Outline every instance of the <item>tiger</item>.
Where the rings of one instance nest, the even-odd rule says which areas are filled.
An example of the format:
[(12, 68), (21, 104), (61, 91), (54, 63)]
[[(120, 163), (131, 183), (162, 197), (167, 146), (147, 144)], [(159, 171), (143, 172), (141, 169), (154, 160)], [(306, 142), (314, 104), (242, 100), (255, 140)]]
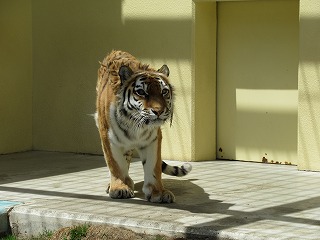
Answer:
[(114, 50), (101, 61), (98, 71), (98, 79), (96, 89), (97, 94), (95, 119), (99, 132), (104, 157), (110, 173), (110, 182), (107, 189), (109, 197), (117, 199), (125, 199), (134, 197), (134, 183), (129, 174), (129, 169), (134, 149), (138, 154), (142, 163), (144, 171), (144, 182), (142, 190), (145, 195), (145, 199), (150, 202), (159, 203), (170, 203), (175, 202), (175, 196), (171, 191), (164, 188), (162, 181), (162, 173), (174, 176), (184, 176), (190, 172), (192, 168), (191, 164), (185, 163), (181, 167), (168, 165), (161, 158), (161, 149), (162, 135), (161, 126), (169, 120), (172, 124), (173, 110), (173, 88), (169, 81), (169, 69), (167, 65), (163, 65), (160, 69), (156, 70), (148, 65), (140, 62), (133, 56), (125, 51)]

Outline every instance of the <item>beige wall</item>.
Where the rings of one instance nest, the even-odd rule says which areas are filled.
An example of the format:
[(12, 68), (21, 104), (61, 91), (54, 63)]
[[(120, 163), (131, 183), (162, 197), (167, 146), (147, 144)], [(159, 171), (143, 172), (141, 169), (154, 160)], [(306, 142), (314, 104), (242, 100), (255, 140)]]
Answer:
[(106, 53), (114, 49), (120, 49), (128, 51), (143, 61), (159, 68), (165, 62), (170, 68), (172, 82), (176, 90), (176, 101), (173, 127), (164, 126), (163, 154), (164, 158), (191, 160), (192, 156), (191, 125), (192, 114), (191, 109), (192, 96), (191, 75), (191, 65), (192, 43), (191, 39), (192, 23), (192, 1), (159, 1), (159, 4), (153, 4), (149, 1), (119, 0), (103, 1), (69, 1), (33, 0), (33, 21), (34, 69), (33, 128), (34, 148), (44, 150), (96, 153), (101, 153), (99, 137), (92, 117), (87, 115), (95, 112), (95, 89), (98, 61), (103, 59)]
[(270, 161), (297, 164), (297, 124), (298, 102), (298, 73), (299, 5), (299, 0), (282, 0), (272, 1), (264, 0), (262, 1), (222, 2), (218, 4), (218, 22), (217, 93), (217, 117), (218, 125), (217, 144), (218, 157), (224, 159), (231, 159), (261, 162), (264, 157)]
[(217, 30), (216, 6), (216, 2), (203, 2), (199, 1), (194, 3), (194, 60), (192, 84), (193, 92), (193, 102), (192, 107), (193, 122), (192, 129), (193, 133), (192, 138), (192, 143), (193, 150), (192, 155), (194, 160), (212, 160), (216, 159), (216, 77), (216, 28)]
[[(31, 149), (95, 153), (101, 153), (98, 134), (91, 116), (95, 109), (95, 88), (98, 63), (111, 49), (122, 49), (130, 52), (145, 62), (157, 67), (165, 63), (169, 65), (171, 72), (171, 80), (176, 89), (176, 109), (173, 126), (164, 126), (163, 154), (164, 158), (183, 160), (209, 160), (215, 158), (215, 140), (216, 58), (216, 3), (204, 1), (166, 0), (156, 4), (148, 0), (138, 1), (132, 0), (88, 1), (36, 0), (16, 1), (2, 0), (0, 4), (0, 53), (0, 84), (1, 88), (0, 101), (0, 154)], [(320, 162), (319, 105), (319, 32), (320, 6), (317, 0), (300, 0), (299, 112), (298, 161), (299, 169), (320, 170)], [(281, 24), (288, 24), (296, 35), (296, 13), (286, 10), (281, 16)], [(288, 51), (274, 62), (283, 64), (295, 62), (296, 50)], [(277, 87), (263, 86), (262, 90), (297, 90), (294, 81), (289, 81), (287, 86)], [(286, 50), (297, 43), (293, 36), (292, 41), (275, 42), (276, 52), (282, 51), (281, 43)], [(269, 2), (292, 5), (297, 10), (297, 0), (280, 1), (251, 1), (258, 3)], [(283, 135), (284, 141), (288, 140), (291, 150), (295, 140), (294, 131)], [(246, 92), (255, 84), (237, 90), (235, 95), (252, 96)], [(253, 100), (249, 97), (241, 100), (234, 106), (239, 108)], [(292, 111), (296, 100), (288, 98), (286, 111)], [(273, 17), (275, 29), (282, 36), (281, 27)], [(272, 62), (270, 70), (261, 74), (264, 78), (274, 71)], [(230, 41), (240, 50), (238, 41), (225, 37)], [(264, 24), (260, 29), (271, 30), (273, 26)], [(294, 79), (294, 70), (291, 63), (288, 70)], [(269, 97), (268, 92), (260, 92), (260, 96)], [(220, 1), (224, 4), (233, 4), (236, 2)], [(284, 93), (279, 91), (280, 95), (273, 93), (276, 99)], [(266, 65), (253, 62), (257, 67)], [(270, 54), (275, 53), (274, 49), (270, 48)], [(231, 54), (227, 62), (233, 61)], [(251, 134), (256, 134), (255, 130), (250, 129)], [(264, 46), (269, 42), (259, 42)], [(232, 14), (241, 14), (240, 10)]]
[(298, 153), (298, 167), (302, 170), (315, 170), (320, 171), (320, 88), (320, 33), (319, 29), (320, 23), (320, 2), (317, 0), (300, 0), (300, 53), (299, 76), (299, 118)]
[(2, 0), (0, 3), (0, 90), (0, 154), (28, 150), (32, 148), (32, 40), (31, 7), (31, 1), (27, 0), (23, 1)]
[[(98, 63), (112, 47), (118, 48), (121, 43), (114, 44), (112, 38), (120, 38), (121, 26), (121, 1), (67, 1), (33, 0), (33, 61), (34, 65), (33, 102), (33, 129), (34, 149), (43, 150), (96, 153), (100, 153), (101, 149), (97, 131), (91, 114), (95, 112), (95, 88)], [(113, 20), (111, 25), (109, 19)]]

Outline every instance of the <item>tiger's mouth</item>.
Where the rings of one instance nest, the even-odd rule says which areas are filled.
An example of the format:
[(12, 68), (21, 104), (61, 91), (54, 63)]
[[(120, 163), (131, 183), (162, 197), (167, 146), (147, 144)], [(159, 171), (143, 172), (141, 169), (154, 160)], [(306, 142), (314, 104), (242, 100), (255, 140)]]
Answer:
[(146, 114), (146, 113), (142, 111), (143, 112), (138, 112), (134, 114), (131, 114), (128, 120), (130, 122), (128, 126), (135, 126), (139, 128), (143, 128), (144, 126), (153, 127), (158, 127), (164, 124), (168, 119), (168, 117), (163, 115), (157, 116)]
[(164, 124), (166, 120), (166, 119), (157, 118), (155, 119), (146, 119), (144, 123), (146, 124), (144, 125), (150, 125), (148, 126), (154, 125), (158, 126)]

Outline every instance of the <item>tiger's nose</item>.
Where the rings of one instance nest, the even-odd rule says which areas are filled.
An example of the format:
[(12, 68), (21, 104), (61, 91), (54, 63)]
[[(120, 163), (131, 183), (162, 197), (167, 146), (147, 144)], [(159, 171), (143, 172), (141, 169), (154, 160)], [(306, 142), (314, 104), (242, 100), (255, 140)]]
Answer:
[(161, 108), (152, 108), (151, 110), (155, 115), (160, 116), (163, 112), (164, 110)]

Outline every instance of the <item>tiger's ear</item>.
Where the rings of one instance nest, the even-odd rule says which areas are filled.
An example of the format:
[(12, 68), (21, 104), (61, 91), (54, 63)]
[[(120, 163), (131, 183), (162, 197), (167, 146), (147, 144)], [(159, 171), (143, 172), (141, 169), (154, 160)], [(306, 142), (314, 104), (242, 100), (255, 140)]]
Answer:
[(158, 72), (162, 73), (168, 77), (170, 73), (168, 66), (164, 64), (158, 71)]
[(122, 83), (129, 79), (132, 76), (133, 72), (130, 67), (126, 65), (122, 65), (120, 68), (118, 73), (120, 77)]

